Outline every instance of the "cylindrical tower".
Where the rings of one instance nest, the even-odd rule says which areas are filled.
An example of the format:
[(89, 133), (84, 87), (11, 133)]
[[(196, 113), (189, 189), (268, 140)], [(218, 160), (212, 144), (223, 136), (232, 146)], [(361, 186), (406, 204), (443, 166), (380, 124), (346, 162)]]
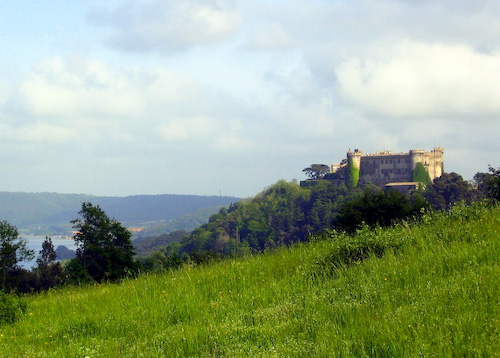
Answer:
[(351, 165), (351, 163), (359, 169), (360, 169), (361, 161), (361, 157), (363, 156), (363, 152), (361, 150), (357, 149), (353, 150), (355, 151), (350, 151), (350, 149), (347, 153), (348, 165)]
[(410, 156), (411, 160), (412, 170), (414, 170), (418, 162), (424, 162), (425, 150), (419, 149), (414, 149), (409, 151)]
[(361, 158), (363, 154), (361, 150), (355, 149), (353, 153), (350, 149), (347, 153), (347, 183), (348, 187), (352, 188), (357, 187), (359, 179), (360, 173), (361, 162)]

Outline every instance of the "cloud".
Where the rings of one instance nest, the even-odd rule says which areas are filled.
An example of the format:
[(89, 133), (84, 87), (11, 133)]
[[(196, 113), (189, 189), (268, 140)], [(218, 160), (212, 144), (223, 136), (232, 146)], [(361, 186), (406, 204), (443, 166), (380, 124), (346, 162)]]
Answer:
[(257, 50), (265, 50), (278, 51), (287, 50), (292, 48), (297, 45), (288, 32), (278, 23), (275, 23), (268, 25), (258, 31), (254, 33), (250, 40), (250, 48)]
[(124, 51), (137, 52), (143, 52), (156, 51), (165, 54), (186, 50), (194, 46), (212, 44), (226, 39), (234, 34), (239, 28), (243, 22), (241, 14), (232, 7), (229, 2), (193, 0), (177, 1), (136, 1), (126, 1), (123, 5), (110, 9), (96, 8), (88, 14), (89, 20), (95, 24), (111, 26), (114, 30), (104, 41), (109, 45)]
[(101, 61), (95, 60), (89, 60), (79, 57), (65, 58), (58, 57), (43, 60), (36, 66), (35, 71), (21, 84), (21, 92), (31, 113), (36, 116), (55, 117), (86, 117), (98, 114), (107, 117), (127, 117), (136, 115), (142, 111), (144, 107), (139, 88), (135, 87), (134, 78), (129, 78), (127, 74), (112, 69)]
[(63, 126), (59, 126), (44, 122), (38, 122), (27, 126), (19, 127), (12, 127), (5, 125), (0, 125), (0, 137), (4, 142), (19, 143), (44, 143), (48, 142), (53, 143), (66, 143), (75, 139), (78, 135), (78, 131), (73, 128)]
[(374, 115), (404, 118), (413, 117), (419, 118), (426, 117), (456, 118), (471, 117), (491, 117), (500, 115), (500, 103), (497, 99), (500, 91), (500, 53), (486, 54), (475, 51), (468, 46), (459, 46), (439, 44), (429, 44), (412, 41), (405, 41), (392, 48), (384, 55), (360, 58), (351, 58), (336, 67), (335, 72), (338, 82), (337, 91), (345, 101), (355, 106), (365, 113)]

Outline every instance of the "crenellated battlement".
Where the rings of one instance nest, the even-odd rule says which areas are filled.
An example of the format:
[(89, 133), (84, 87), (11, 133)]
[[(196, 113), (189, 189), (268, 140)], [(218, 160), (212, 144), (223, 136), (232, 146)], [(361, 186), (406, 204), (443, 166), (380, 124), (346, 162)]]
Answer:
[(331, 165), (333, 176), (338, 180), (346, 180), (349, 170), (349, 166), (355, 166), (359, 171), (359, 182), (370, 182), (379, 186), (384, 186), (389, 183), (408, 182), (413, 182), (413, 173), (419, 162), (428, 174), (431, 180), (441, 176), (443, 172), (444, 154), (444, 149), (440, 147), (434, 147), (430, 152), (423, 149), (413, 149), (408, 152), (393, 153), (387, 150), (364, 154), (362, 150), (356, 149), (353, 151), (349, 150), (346, 155), (347, 159), (342, 160), (342, 163)]

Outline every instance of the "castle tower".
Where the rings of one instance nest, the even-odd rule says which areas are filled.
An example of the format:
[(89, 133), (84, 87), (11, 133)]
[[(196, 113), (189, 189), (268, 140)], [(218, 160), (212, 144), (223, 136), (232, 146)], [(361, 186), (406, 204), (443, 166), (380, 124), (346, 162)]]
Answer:
[(359, 169), (360, 169), (361, 161), (361, 157), (363, 156), (363, 152), (361, 150), (357, 149), (353, 150), (355, 151), (350, 151), (350, 149), (347, 153), (348, 165), (351, 165), (351, 163)]
[(444, 170), (444, 149), (440, 147), (434, 147), (431, 153), (432, 168), (429, 172), (430, 175), (432, 179), (440, 177), (443, 174)]
[(355, 149), (353, 153), (350, 149), (347, 153), (347, 176), (348, 180), (347, 183), (348, 187), (353, 187), (351, 188), (357, 187), (359, 179), (360, 174), (361, 160), (362, 155), (363, 157), (363, 152), (357, 149)]
[(441, 176), (443, 173), (444, 153), (444, 149), (440, 147), (435, 147), (431, 152), (427, 152), (424, 150), (416, 149), (409, 152), (411, 160), (412, 170), (414, 170), (418, 162), (422, 163), (424, 167), (429, 174), (431, 180)]
[(411, 162), (411, 169), (414, 170), (418, 162), (419, 163), (420, 161), (426, 168), (425, 158), (425, 154), (426, 154), (425, 150), (419, 149), (414, 149), (409, 151)]

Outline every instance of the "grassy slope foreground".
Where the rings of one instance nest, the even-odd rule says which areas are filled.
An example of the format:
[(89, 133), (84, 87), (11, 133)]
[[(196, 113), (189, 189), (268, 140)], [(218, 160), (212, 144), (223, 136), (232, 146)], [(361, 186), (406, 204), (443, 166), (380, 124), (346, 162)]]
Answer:
[(394, 229), (362, 230), (352, 238), (333, 233), (313, 242), (280, 249), (261, 255), (184, 268), (176, 272), (146, 276), (117, 285), (101, 285), (85, 288), (69, 288), (27, 298), (28, 312), (17, 323), (0, 327), (0, 357), (7, 357), (342, 357), (409, 357), (494, 356), (500, 353), (500, 239), (500, 208), (487, 209), (479, 204), (469, 208), (457, 207), (449, 214), (427, 214), (420, 225), (400, 225)]

